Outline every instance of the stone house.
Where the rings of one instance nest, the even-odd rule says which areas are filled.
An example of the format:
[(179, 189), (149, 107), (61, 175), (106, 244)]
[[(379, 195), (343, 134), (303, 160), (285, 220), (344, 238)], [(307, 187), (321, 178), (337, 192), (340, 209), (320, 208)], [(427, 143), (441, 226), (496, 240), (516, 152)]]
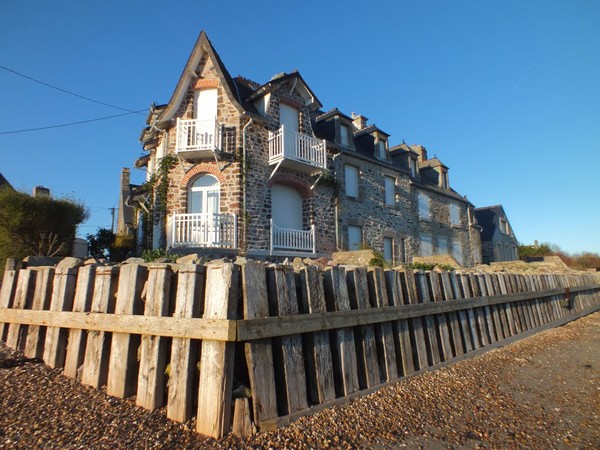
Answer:
[(476, 222), (472, 204), (450, 187), (447, 167), (437, 158), (428, 159), (426, 149), (418, 145), (390, 145), (390, 135), (359, 115), (348, 116), (335, 108), (327, 111), (299, 73), (280, 73), (263, 85), (242, 77), (231, 77), (206, 35), (202, 31), (168, 104), (152, 106), (140, 140), (147, 154), (135, 163), (147, 167), (149, 184), (153, 183), (154, 197), (138, 191), (120, 202), (139, 205), (138, 211), (147, 211), (142, 240), (147, 246), (162, 247), (181, 253), (193, 251), (216, 256), (246, 255), (253, 258), (330, 257), (333, 252), (368, 247), (380, 252), (392, 263), (410, 262), (414, 256), (449, 253), (467, 267), (481, 260), (480, 229)]
[(478, 222), (482, 229), (481, 235), (482, 247), (482, 257), (483, 263), (488, 264), (492, 262), (511, 261), (518, 259), (518, 242), (504, 210), (501, 204), (492, 206), (476, 208), (475, 213)]

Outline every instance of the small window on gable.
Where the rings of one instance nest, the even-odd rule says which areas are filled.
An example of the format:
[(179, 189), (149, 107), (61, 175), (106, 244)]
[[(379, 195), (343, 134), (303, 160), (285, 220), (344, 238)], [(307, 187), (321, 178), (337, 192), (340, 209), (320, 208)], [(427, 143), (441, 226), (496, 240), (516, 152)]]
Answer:
[(359, 179), (359, 175), (358, 168), (350, 165), (345, 165), (345, 192), (347, 196), (357, 198), (359, 195), (358, 183)]
[(419, 219), (423, 220), (431, 220), (430, 201), (429, 197), (423, 193), (419, 193), (418, 198)]
[(340, 127), (340, 144), (344, 146), (349, 146), (350, 144), (350, 128), (346, 125), (341, 124)]
[(509, 228), (508, 223), (505, 219), (501, 218), (500, 219), (500, 231), (505, 234), (509, 234)]
[(448, 180), (448, 174), (446, 170), (442, 171), (440, 175), (441, 177), (440, 183), (440, 187), (444, 189), (448, 189), (449, 185)]
[(378, 158), (385, 160), (387, 160), (386, 145), (386, 141), (381, 139), (379, 139), (376, 145), (376, 149)]
[(395, 182), (395, 179), (391, 177), (385, 176), (385, 206), (396, 206)]
[(451, 204), (450, 205), (450, 224), (456, 226), (460, 224), (460, 209), (458, 205), (453, 203)]

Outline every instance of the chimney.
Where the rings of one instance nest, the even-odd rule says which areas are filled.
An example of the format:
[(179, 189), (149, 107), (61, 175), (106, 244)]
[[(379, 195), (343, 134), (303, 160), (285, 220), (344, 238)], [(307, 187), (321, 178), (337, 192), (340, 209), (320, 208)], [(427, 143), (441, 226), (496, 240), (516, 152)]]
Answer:
[(32, 192), (32, 196), (35, 197), (50, 197), (50, 190), (47, 188), (40, 185), (39, 185), (35, 187), (34, 187)]
[(426, 148), (421, 145), (411, 145), (410, 147), (413, 151), (417, 153), (419, 162), (423, 162), (427, 160), (427, 153)]
[(352, 114), (353, 124), (355, 128), (359, 131), (365, 128), (367, 125), (368, 118), (362, 115), (358, 115), (353, 112)]
[(129, 189), (130, 179), (130, 169), (128, 168), (124, 168), (122, 169), (121, 178), (121, 188), (125, 187), (125, 188)]

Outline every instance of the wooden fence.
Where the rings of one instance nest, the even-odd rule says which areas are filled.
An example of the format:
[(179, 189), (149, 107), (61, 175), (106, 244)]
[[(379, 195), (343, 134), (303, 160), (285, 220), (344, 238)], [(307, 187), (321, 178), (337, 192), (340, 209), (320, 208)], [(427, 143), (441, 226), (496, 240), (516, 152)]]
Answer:
[(323, 408), (371, 392), (400, 378), (450, 363), (551, 326), (557, 326), (600, 308), (600, 277), (594, 274), (548, 274), (540, 275), (405, 271), (345, 266), (333, 267), (323, 271), (312, 265), (295, 272), (291, 267), (250, 262), (241, 265), (216, 260), (205, 266), (157, 264), (67, 268), (31, 268), (5, 271), (0, 293), (0, 337), (9, 346), (23, 351), (28, 358), (41, 358), (50, 367), (62, 369), (65, 375), (95, 387), (106, 385), (108, 394), (120, 398), (135, 396), (136, 404), (150, 410), (166, 406), (169, 419), (186, 422), (195, 415), (197, 432), (219, 438), (232, 430), (240, 434), (251, 431), (251, 423), (263, 430), (283, 425)]

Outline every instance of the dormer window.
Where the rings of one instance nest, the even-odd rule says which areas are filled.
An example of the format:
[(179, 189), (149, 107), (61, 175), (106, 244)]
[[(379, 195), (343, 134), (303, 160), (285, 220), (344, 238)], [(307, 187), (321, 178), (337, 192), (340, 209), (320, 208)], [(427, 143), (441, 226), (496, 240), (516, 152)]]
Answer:
[(411, 176), (412, 178), (416, 178), (417, 176), (417, 163), (416, 159), (410, 158), (409, 159), (409, 163)]
[(444, 170), (440, 174), (440, 187), (444, 189), (448, 189), (449, 188), (448, 177), (448, 172)]
[(346, 125), (342, 125), (341, 123), (340, 128), (340, 144), (344, 146), (349, 146), (350, 144), (350, 128)]
[(377, 157), (383, 160), (387, 160), (386, 144), (386, 140), (379, 139), (377, 142), (376, 147)]

